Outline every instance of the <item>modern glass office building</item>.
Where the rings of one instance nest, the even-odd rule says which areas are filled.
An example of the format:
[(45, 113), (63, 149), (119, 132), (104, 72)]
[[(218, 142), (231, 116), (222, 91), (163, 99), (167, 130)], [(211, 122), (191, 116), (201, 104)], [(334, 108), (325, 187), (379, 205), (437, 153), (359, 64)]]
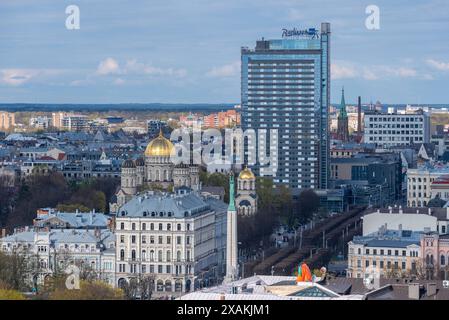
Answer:
[[(314, 29), (300, 30), (283, 30), (281, 39), (257, 41), (255, 49), (242, 48), (241, 55), (242, 64), (241, 77), (242, 129), (266, 129), (269, 135), (270, 129), (278, 129), (278, 158), (277, 171), (273, 179), (276, 184), (285, 184), (294, 189), (311, 188), (325, 190), (328, 186), (329, 157), (328, 112), (330, 97), (330, 23), (322, 23), (320, 31)], [(264, 175), (264, 167), (257, 163), (253, 168), (257, 174)], [(273, 141), (270, 137), (267, 141)]]

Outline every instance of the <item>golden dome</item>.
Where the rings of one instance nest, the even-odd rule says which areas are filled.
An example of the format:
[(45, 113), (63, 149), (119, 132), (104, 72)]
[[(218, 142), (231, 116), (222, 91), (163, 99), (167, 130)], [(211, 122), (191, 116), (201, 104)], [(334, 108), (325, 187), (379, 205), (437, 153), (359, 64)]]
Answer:
[(251, 170), (247, 167), (245, 167), (240, 173), (238, 177), (239, 179), (244, 180), (250, 180), (255, 179), (255, 176)]
[(162, 135), (162, 131), (159, 131), (159, 136), (151, 141), (150, 142), (147, 146), (145, 152), (145, 156), (170, 156), (174, 148), (174, 146), (171, 142), (171, 141), (167, 139)]

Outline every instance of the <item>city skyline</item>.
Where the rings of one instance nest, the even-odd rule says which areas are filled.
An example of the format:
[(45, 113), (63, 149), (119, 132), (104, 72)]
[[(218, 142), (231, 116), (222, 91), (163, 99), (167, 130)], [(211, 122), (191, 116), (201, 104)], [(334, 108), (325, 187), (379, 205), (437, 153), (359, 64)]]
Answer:
[(80, 11), (80, 30), (65, 29), (66, 7), (72, 4), (68, 1), (42, 1), (38, 4), (27, 1), (6, 1), (0, 4), (0, 102), (6, 103), (240, 103), (240, 47), (252, 46), (255, 39), (280, 39), (283, 28), (318, 28), (321, 20), (332, 24), (331, 79), (331, 103), (339, 101), (341, 86), (346, 86), (346, 102), (355, 104), (358, 94), (366, 102), (379, 100), (384, 103), (444, 103), (449, 100), (443, 86), (449, 77), (449, 61), (446, 55), (449, 45), (440, 38), (445, 29), (444, 11), (449, 5), (441, 0), (392, 3), (385, 1), (376, 1), (380, 11), (380, 30), (368, 30), (365, 26), (367, 4), (353, 0), (337, 5), (328, 1), (320, 1), (319, 10), (300, 1), (237, 2), (233, 1), (208, 3), (204, 1), (195, 1), (190, 4), (135, 1), (132, 6), (102, 1), (77, 1)]

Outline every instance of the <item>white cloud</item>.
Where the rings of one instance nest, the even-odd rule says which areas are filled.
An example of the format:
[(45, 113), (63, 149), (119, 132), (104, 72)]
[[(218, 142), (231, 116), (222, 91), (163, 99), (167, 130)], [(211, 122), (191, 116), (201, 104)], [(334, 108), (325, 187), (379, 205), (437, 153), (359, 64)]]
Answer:
[(375, 71), (370, 69), (370, 68), (365, 67), (363, 70), (362, 75), (363, 79), (368, 80), (378, 80), (379, 78), (378, 73)]
[(186, 76), (187, 72), (185, 69), (169, 68), (163, 68), (157, 67), (139, 62), (134, 59), (132, 60), (128, 60), (124, 68), (124, 73), (129, 74), (143, 74), (153, 76), (167, 76), (182, 77)]
[(418, 77), (418, 73), (416, 69), (408, 67), (395, 67), (383, 65), (367, 65), (369, 66), (356, 65), (349, 62), (339, 61), (332, 64), (331, 69), (331, 75), (332, 79), (346, 79), (361, 78), (365, 80), (371, 81), (383, 79), (388, 78), (414, 78)]
[(232, 77), (238, 75), (240, 72), (240, 61), (235, 61), (235, 62), (221, 66), (217, 67), (214, 67), (207, 72), (205, 76), (212, 77), (221, 78)]
[[(98, 75), (104, 76), (107, 75), (139, 75), (158, 76), (181, 77), (186, 76), (187, 72), (185, 69), (169, 68), (163, 68), (157, 67), (137, 61), (136, 59), (128, 60), (122, 68), (118, 61), (112, 58), (107, 58), (99, 63), (96, 73)], [(122, 84), (125, 80), (123, 78), (119, 78), (114, 81), (114, 83)]]
[(430, 66), (438, 70), (443, 71), (449, 71), (449, 63), (445, 62), (438, 61), (433, 59), (429, 59), (425, 62)]
[(103, 75), (116, 74), (120, 73), (120, 68), (118, 63), (115, 59), (111, 58), (107, 58), (107, 59), (100, 61), (96, 73), (99, 75)]
[(407, 67), (395, 67), (380, 65), (376, 65), (378, 66), (373, 66), (365, 67), (363, 75), (365, 80), (377, 80), (383, 78), (399, 77), (400, 78), (414, 78), (417, 76), (417, 72), (415, 69)]
[(117, 85), (123, 85), (125, 82), (126, 81), (121, 78), (118, 78), (114, 80), (114, 84)]
[(41, 80), (46, 77), (55, 75), (59, 74), (63, 72), (62, 70), (50, 69), (2, 69), (0, 72), (0, 83), (4, 83), (4, 84), (12, 86), (19, 86), (23, 84), (27, 83), (31, 81)]
[(399, 77), (408, 78), (412, 77), (416, 77), (417, 73), (416, 69), (404, 67), (395, 68), (389, 67), (385, 67), (386, 72), (391, 75)]
[(355, 67), (338, 63), (333, 63), (331, 66), (331, 79), (343, 79), (354, 78), (357, 76), (357, 72)]
[(287, 19), (287, 20), (292, 21), (300, 21), (305, 19), (303, 11), (297, 9), (291, 8), (288, 10)]

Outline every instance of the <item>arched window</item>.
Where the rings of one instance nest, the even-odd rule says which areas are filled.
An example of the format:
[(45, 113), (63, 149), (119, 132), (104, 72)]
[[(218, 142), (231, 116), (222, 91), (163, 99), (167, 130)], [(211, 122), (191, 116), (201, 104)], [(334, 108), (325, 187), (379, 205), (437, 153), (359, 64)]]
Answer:
[(154, 261), (154, 250), (151, 250), (150, 253), (150, 261)]
[(171, 252), (169, 249), (166, 253), (166, 259), (169, 263), (171, 260)]
[(177, 224), (177, 231), (181, 231), (181, 224)]
[(154, 225), (152, 222), (150, 225), (150, 230), (154, 230)]
[(170, 231), (171, 229), (171, 224), (167, 224), (167, 230)]
[(162, 280), (158, 280), (157, 283), (157, 288), (156, 286), (157, 291), (162, 292), (164, 289), (164, 284)]
[(172, 290), (172, 285), (170, 280), (166, 280), (165, 285), (165, 291), (167, 292), (171, 292)]
[(190, 229), (190, 224), (188, 222), (187, 227), (186, 225), (188, 232)]
[(142, 226), (142, 230), (146, 230), (146, 223), (143, 223)]
[(159, 223), (159, 230), (163, 230), (163, 226), (162, 223)]
[(163, 254), (162, 250), (159, 250), (158, 253), (158, 259), (159, 263), (161, 261), (163, 261)]
[(180, 280), (176, 280), (175, 283), (175, 292), (181, 292), (182, 290), (182, 281)]
[(176, 258), (178, 262), (181, 261), (181, 251), (178, 250), (177, 253)]
[(120, 252), (120, 260), (123, 261), (125, 256), (125, 254), (124, 249), (121, 249)]
[(142, 260), (145, 261), (146, 261), (146, 250), (142, 250)]
[(136, 252), (137, 251), (133, 250), (131, 252), (131, 257), (134, 262), (136, 258)]
[(445, 264), (445, 257), (442, 253), (440, 260), (441, 267), (442, 266), (446, 265)]

